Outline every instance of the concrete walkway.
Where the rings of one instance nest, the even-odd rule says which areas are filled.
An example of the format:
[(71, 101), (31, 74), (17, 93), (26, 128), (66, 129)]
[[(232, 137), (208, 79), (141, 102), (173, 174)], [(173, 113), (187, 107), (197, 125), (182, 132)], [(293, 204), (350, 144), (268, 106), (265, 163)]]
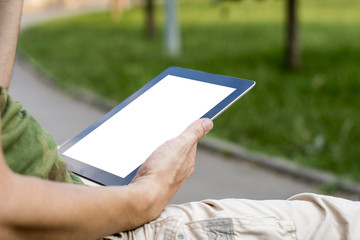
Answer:
[[(318, 186), (305, 181), (301, 179), (297, 179), (284, 173), (280, 173), (258, 165), (244, 161), (235, 157), (225, 157), (209, 150), (204, 148), (199, 148), (197, 159), (197, 167), (195, 172), (173, 199), (172, 203), (179, 203), (210, 198), (240, 198), (263, 199), (285, 199), (295, 194), (305, 192), (318, 192)], [(103, 115), (105, 111), (94, 107), (87, 103), (71, 98), (63, 92), (60, 91), (55, 87), (43, 76), (37, 72), (27, 63), (22, 60), (17, 59), (15, 65), (13, 79), (10, 89), (10, 93), (15, 100), (22, 102), (24, 107), (41, 123), (43, 127), (53, 135), (59, 145), (68, 139), (71, 138)], [(356, 199), (357, 195), (342, 195), (343, 196), (350, 199)]]
[[(305, 183), (267, 170), (232, 158), (226, 158), (203, 149), (199, 149), (197, 160), (197, 167), (196, 171), (190, 179), (175, 197), (173, 201), (178, 203), (187, 201), (198, 200), (205, 198), (215, 198), (238, 197), (259, 199), (274, 198), (286, 198), (294, 194), (307, 191), (314, 192), (314, 187)], [(40, 122), (42, 126), (54, 136), (58, 144), (62, 143), (75, 135), (106, 113), (87, 104), (71, 98), (64, 93), (59, 91), (50, 84), (46, 84), (45, 80), (25, 63), (16, 60), (13, 78), (10, 93), (14, 99), (22, 102), (24, 107)]]

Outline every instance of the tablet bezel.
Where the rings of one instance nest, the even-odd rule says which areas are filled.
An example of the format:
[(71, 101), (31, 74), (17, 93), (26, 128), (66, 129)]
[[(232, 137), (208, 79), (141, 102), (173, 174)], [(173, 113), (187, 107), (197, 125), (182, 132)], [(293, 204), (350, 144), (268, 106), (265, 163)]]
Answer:
[(215, 106), (200, 118), (207, 118), (214, 119), (247, 92), (255, 85), (254, 81), (237, 78), (187, 69), (176, 67), (169, 67), (133, 94), (110, 111), (79, 134), (59, 147), (58, 151), (65, 160), (67, 165), (67, 169), (80, 176), (102, 185), (125, 185), (131, 182), (140, 166), (137, 168), (124, 178), (118, 176), (69, 157), (63, 154), (67, 150), (98, 127), (133, 101), (149, 89), (168, 75), (169, 75), (210, 83), (237, 89), (234, 91), (222, 101)]

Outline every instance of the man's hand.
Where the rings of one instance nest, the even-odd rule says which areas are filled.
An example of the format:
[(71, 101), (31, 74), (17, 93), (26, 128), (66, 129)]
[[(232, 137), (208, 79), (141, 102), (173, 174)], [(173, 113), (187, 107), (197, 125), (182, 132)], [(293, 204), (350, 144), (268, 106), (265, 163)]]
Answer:
[(150, 187), (154, 195), (154, 197), (160, 200), (155, 202), (160, 206), (152, 210), (162, 210), (192, 173), (194, 172), (195, 166), (196, 149), (198, 141), (208, 132), (213, 128), (213, 122), (209, 119), (200, 119), (189, 126), (184, 132), (174, 139), (168, 141), (155, 150), (152, 154), (143, 164), (138, 171), (131, 184)]
[(32, 177), (15, 174), (8, 168), (0, 147), (0, 239), (96, 239), (111, 233), (133, 229), (156, 218), (160, 214), (172, 197), (194, 170), (196, 149), (197, 142), (213, 127), (211, 120), (203, 119), (197, 121), (188, 127), (182, 134), (159, 147), (142, 166), (131, 184), (124, 186), (116, 186), (96, 188), (46, 181)]

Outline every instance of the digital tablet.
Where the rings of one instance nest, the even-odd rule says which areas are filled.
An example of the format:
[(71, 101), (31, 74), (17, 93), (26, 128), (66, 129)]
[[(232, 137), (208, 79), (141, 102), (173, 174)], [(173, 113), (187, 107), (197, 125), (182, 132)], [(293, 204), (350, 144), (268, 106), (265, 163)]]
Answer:
[(68, 169), (78, 175), (102, 185), (124, 185), (129, 183), (135, 175), (137, 170), (153, 151), (166, 141), (177, 136), (193, 122), (200, 118), (207, 118), (214, 119), (255, 85), (254, 81), (247, 80), (175, 67), (170, 67), (163, 72), (78, 135), (65, 143), (59, 148), (59, 152), (66, 161)]

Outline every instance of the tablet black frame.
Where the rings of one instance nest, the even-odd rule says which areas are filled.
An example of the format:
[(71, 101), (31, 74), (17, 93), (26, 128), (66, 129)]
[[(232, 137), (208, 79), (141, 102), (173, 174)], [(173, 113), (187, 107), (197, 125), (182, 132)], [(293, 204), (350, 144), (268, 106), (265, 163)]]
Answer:
[(232, 104), (251, 89), (255, 85), (255, 81), (248, 80), (232, 77), (193, 70), (176, 67), (169, 67), (125, 100), (87, 128), (76, 136), (59, 147), (58, 151), (65, 160), (67, 165), (68, 170), (69, 170), (80, 176), (102, 185), (125, 185), (131, 182), (140, 166), (124, 178), (115, 175), (95, 167), (69, 157), (63, 154), (67, 150), (102, 124), (149, 89), (168, 75), (176, 76), (209, 83), (235, 88), (236, 90), (200, 118), (207, 118), (214, 119)]

